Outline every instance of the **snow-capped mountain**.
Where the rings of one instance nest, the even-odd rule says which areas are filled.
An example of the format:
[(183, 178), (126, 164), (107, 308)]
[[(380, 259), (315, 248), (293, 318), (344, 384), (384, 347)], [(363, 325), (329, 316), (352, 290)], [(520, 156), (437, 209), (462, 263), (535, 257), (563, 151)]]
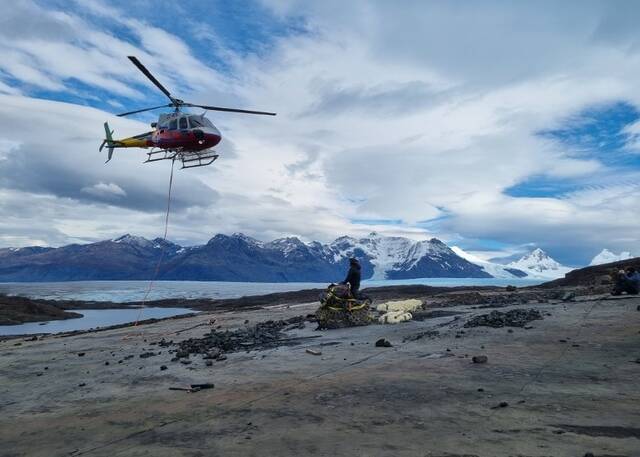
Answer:
[(142, 237), (127, 235), (114, 239), (84, 245), (74, 244), (57, 248), (23, 248), (16, 250), (6, 249), (0, 250), (0, 281), (131, 280), (151, 279), (160, 260), (158, 279), (173, 280), (244, 281), (281, 282), (293, 281), (334, 282), (343, 279), (348, 268), (349, 258), (354, 256), (361, 260), (363, 279), (407, 279), (429, 277), (491, 277), (487, 270), (459, 256), (440, 240), (414, 241), (399, 237), (385, 237), (375, 233), (363, 238), (341, 237), (328, 244), (313, 242), (305, 243), (294, 236), (265, 242), (237, 233), (230, 236), (218, 234), (205, 245), (185, 247), (160, 239), (148, 240)]
[(496, 278), (508, 279), (528, 277), (529, 275), (525, 272), (519, 269), (513, 268), (503, 265), (484, 260), (465, 251), (457, 246), (452, 246), (452, 251), (459, 256), (476, 265), (480, 266), (487, 273)]
[(517, 261), (509, 263), (507, 267), (525, 271), (531, 278), (552, 279), (563, 277), (568, 272), (573, 269), (562, 265), (553, 259), (545, 252), (541, 249), (537, 248), (530, 253), (525, 255)]
[(422, 277), (492, 277), (476, 265), (458, 256), (445, 244), (439, 240), (434, 238), (430, 240), (416, 241), (401, 237), (384, 237), (373, 231), (366, 237), (358, 239), (350, 237), (340, 237), (328, 246), (329, 251), (332, 255), (334, 261), (355, 256), (370, 264), (373, 270), (372, 275), (369, 279), (379, 280), (384, 279), (406, 279)]
[(598, 265), (629, 259), (633, 257), (630, 252), (624, 251), (619, 254), (614, 253), (605, 248), (591, 260), (589, 266), (593, 266)]

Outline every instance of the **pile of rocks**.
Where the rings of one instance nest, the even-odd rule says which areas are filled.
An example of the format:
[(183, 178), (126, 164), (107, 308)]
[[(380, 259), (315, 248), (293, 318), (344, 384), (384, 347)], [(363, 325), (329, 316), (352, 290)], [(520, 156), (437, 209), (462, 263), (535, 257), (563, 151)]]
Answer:
[(271, 320), (243, 328), (229, 331), (222, 331), (212, 330), (201, 338), (191, 338), (177, 343), (178, 348), (175, 353), (176, 359), (187, 357), (192, 354), (202, 354), (205, 359), (220, 358), (224, 352), (235, 352), (245, 350), (258, 350), (267, 349), (287, 344), (289, 340), (283, 332), (295, 328), (304, 328), (305, 316), (299, 316), (284, 320)]
[(503, 327), (523, 327), (531, 321), (536, 320), (543, 319), (541, 313), (535, 309), (515, 309), (507, 312), (493, 311), (488, 314), (486, 314), (474, 317), (465, 323), (464, 327), (470, 327), (487, 326), (496, 328)]

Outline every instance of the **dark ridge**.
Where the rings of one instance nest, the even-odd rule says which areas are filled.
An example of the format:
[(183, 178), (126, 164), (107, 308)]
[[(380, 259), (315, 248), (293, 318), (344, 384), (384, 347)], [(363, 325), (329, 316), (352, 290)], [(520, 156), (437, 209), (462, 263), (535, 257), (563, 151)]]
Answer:
[(57, 320), (82, 317), (82, 315), (77, 313), (64, 311), (56, 302), (41, 300), (34, 300), (23, 297), (0, 295), (0, 325), (14, 325), (29, 322), (33, 322)]
[(571, 287), (582, 286), (588, 286), (596, 284), (599, 277), (608, 275), (613, 271), (623, 269), (630, 266), (640, 270), (640, 257), (599, 265), (587, 267), (571, 271), (563, 277), (534, 287), (541, 288)]

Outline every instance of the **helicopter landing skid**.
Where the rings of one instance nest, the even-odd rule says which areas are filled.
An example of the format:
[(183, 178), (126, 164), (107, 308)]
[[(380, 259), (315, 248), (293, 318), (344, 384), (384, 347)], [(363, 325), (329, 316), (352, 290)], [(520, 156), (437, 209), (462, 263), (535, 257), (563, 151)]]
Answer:
[(193, 168), (205, 166), (212, 164), (220, 156), (214, 150), (207, 150), (196, 152), (187, 152), (172, 150), (167, 150), (163, 149), (161, 150), (147, 152), (148, 158), (144, 163), (154, 162), (164, 160), (179, 160), (183, 163), (181, 169), (189, 168)]

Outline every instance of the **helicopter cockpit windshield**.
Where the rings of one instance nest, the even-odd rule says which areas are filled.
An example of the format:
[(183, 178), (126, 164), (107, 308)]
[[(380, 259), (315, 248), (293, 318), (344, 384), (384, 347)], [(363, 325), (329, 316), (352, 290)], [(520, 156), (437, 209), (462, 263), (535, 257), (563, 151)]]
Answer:
[(193, 116), (189, 116), (189, 121), (191, 128), (206, 127), (213, 127), (213, 124), (206, 118), (204, 116), (192, 115)]
[(186, 116), (175, 117), (168, 119), (162, 119), (158, 122), (157, 127), (158, 130), (182, 130), (190, 128), (192, 129), (197, 128), (215, 128), (209, 119), (200, 115), (190, 115)]

